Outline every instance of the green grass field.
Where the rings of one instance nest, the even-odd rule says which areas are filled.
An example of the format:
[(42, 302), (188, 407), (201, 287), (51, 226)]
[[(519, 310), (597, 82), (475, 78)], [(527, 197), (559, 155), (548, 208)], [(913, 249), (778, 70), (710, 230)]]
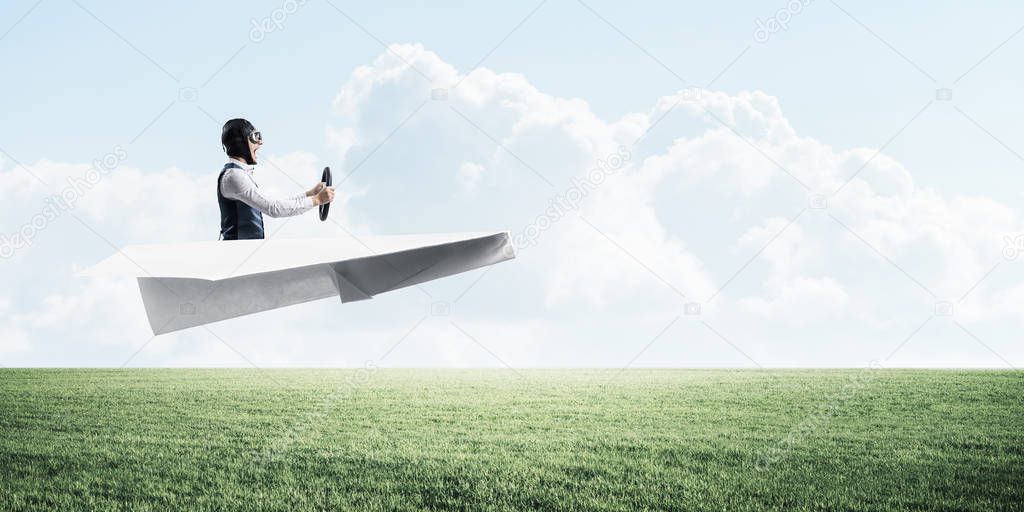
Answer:
[(0, 510), (58, 509), (65, 510), (347, 510), (540, 510), (998, 510), (1021, 509), (1024, 498), (1024, 373), (1007, 371), (809, 370), (732, 371), (728, 370), (557, 370), (360, 370), (0, 370)]

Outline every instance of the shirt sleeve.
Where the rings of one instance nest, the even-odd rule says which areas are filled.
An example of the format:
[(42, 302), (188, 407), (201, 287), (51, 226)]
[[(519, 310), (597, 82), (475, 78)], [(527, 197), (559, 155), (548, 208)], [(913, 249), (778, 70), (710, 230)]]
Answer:
[(229, 169), (224, 175), (220, 185), (222, 195), (229, 199), (241, 201), (250, 206), (271, 217), (287, 217), (302, 214), (314, 207), (312, 199), (304, 194), (281, 200), (269, 198), (261, 193), (253, 180), (242, 171), (235, 169)]

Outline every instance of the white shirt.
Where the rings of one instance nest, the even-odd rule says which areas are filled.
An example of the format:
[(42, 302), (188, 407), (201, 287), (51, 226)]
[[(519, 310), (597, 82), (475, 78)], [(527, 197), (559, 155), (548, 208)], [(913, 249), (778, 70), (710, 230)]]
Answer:
[(231, 167), (224, 173), (219, 185), (221, 194), (228, 199), (239, 200), (250, 206), (271, 217), (287, 217), (301, 214), (315, 207), (312, 198), (302, 194), (281, 200), (269, 198), (261, 193), (253, 177), (254, 166), (233, 160), (228, 161), (243, 168)]

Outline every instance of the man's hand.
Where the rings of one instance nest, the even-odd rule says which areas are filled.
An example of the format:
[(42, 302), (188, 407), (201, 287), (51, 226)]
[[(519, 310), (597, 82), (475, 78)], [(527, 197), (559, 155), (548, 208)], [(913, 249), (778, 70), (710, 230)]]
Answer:
[(329, 203), (334, 200), (335, 192), (334, 187), (328, 187), (321, 183), (321, 186), (318, 192), (312, 198), (314, 206), (317, 206)]
[(321, 192), (326, 186), (324, 182), (318, 182), (313, 188), (306, 192), (306, 196), (311, 197), (315, 196)]

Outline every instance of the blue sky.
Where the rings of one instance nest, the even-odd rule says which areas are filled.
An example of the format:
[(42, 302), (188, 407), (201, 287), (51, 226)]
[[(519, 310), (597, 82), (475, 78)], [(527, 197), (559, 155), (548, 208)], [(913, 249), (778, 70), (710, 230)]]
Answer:
[[(43, 1), (5, 37), (0, 47), (5, 65), (4, 123), (0, 137), (19, 158), (79, 159), (132, 139), (177, 97), (179, 87), (201, 87), (198, 104), (217, 117), (243, 113), (259, 122), (281, 150), (322, 148), (328, 102), (352, 69), (375, 58), (385, 43), (419, 42), (462, 70), (478, 62), (538, 4), (397, 2), (387, 7), (333, 2), (372, 36), (360, 29), (325, 1), (309, 0), (258, 44), (249, 40), (253, 20), (264, 20), (285, 3), (276, 1), (123, 5), (119, 3)], [(1012, 59), (1019, 47), (1013, 39), (954, 86), (954, 81), (1019, 28), (1021, 6), (1008, 1), (966, 6), (950, 1), (897, 6), (878, 4), (843, 7), (934, 78), (933, 82), (829, 2), (811, 2), (765, 44), (752, 40), (757, 19), (768, 20), (786, 3), (740, 2), (695, 6), (671, 2), (644, 7), (594, 1), (587, 4), (684, 79), (703, 86), (748, 46), (750, 50), (715, 83), (720, 90), (762, 89), (780, 98), (794, 125), (838, 147), (882, 144), (921, 108), (938, 86), (954, 87), (957, 104), (1010, 146), (1021, 141), (1014, 124), (1023, 112), (1019, 102), (1005, 101), (1016, 93), (1021, 72)], [(492, 69), (523, 73), (540, 89), (557, 96), (584, 98), (599, 115), (612, 117), (647, 108), (653, 99), (679, 88), (680, 81), (579, 3), (553, 0), (544, 4), (483, 62)], [(1004, 179), (1019, 161), (970, 124), (960, 125), (948, 108), (934, 111), (889, 150), (930, 167), (950, 167), (981, 156)], [(140, 165), (202, 166), (218, 151), (191, 105), (176, 105), (136, 141), (133, 159)], [(4, 31), (37, 3), (33, 1), (4, 2)], [(953, 168), (929, 173), (935, 184), (954, 190)], [(79, 6), (89, 10), (139, 51), (125, 43)]]
[[(495, 333), (495, 351), (516, 366), (622, 366), (666, 325), (673, 325), (682, 345), (653, 345), (632, 363), (641, 366), (859, 366), (921, 327), (935, 303), (987, 277), (953, 323), (930, 319), (920, 331), (930, 340), (892, 365), (1001, 366), (1024, 363), (1024, 352), (1012, 343), (1018, 275), (1013, 261), (1000, 261), (1001, 239), (1018, 231), (1024, 143), (1017, 121), (1024, 112), (1020, 98), (1023, 7), (1012, 2), (891, 4), (839, 2), (623, 3), (597, 1), (397, 3), (383, 5), (323, 0), (140, 4), (45, 0), (5, 2), (0, 9), (0, 60), (4, 67), (0, 148), (10, 183), (21, 184), (17, 163), (59, 174), (123, 148), (127, 156), (79, 212), (107, 241), (64, 216), (0, 268), (16, 284), (4, 294), (12, 349), (1, 355), (11, 364), (115, 365), (142, 345), (138, 365), (246, 364), (195, 332), (174, 339), (105, 341), (109, 320), (132, 315), (107, 304), (109, 319), (83, 305), (91, 289), (72, 278), (72, 270), (106, 257), (112, 245), (193, 239), (217, 228), (201, 225), (213, 201), (212, 178), (223, 159), (217, 140), (220, 122), (236, 115), (250, 118), (267, 137), (266, 153), (294, 166), (296, 181), (324, 164), (347, 170), (370, 155), (346, 188), (345, 225), (361, 233), (519, 229), (556, 193), (531, 184), (514, 168), (490, 142), (436, 103), (429, 103), (392, 137), (376, 147), (439, 82), (447, 66), (464, 75), (477, 68), (518, 77), (545, 97), (580, 101), (600, 131), (633, 116), (660, 117), (658, 102), (688, 86), (706, 86), (741, 111), (754, 90), (774, 100), (795, 137), (774, 150), (739, 123), (733, 146), (719, 141), (679, 149), (679, 163), (664, 168), (704, 177), (765, 163), (741, 136), (787, 166), (863, 149), (866, 185), (878, 194), (834, 214), (870, 245), (860, 254), (829, 218), (803, 218), (787, 252), (770, 241), (797, 212), (805, 195), (778, 173), (756, 195), (749, 184), (763, 178), (742, 169), (722, 180), (661, 181), (640, 199), (656, 218), (648, 231), (630, 229), (631, 222), (650, 221), (647, 211), (627, 212), (600, 225), (620, 241), (640, 231), (664, 238), (635, 257), (594, 261), (595, 268), (624, 270), (569, 278), (552, 270), (567, 253), (605, 251), (576, 242), (574, 231), (555, 232), (518, 261), (488, 273), (457, 308), (463, 321)], [(221, 327), (261, 330), (272, 324), (308, 325), (335, 313), (358, 324), (351, 337), (367, 347), (414, 324), (424, 309), (419, 292), (402, 292), (344, 311), (325, 303)], [(481, 107), (452, 91), (451, 105), (467, 112), (533, 166), (564, 181), (604, 155), (546, 148), (580, 134), (557, 124), (532, 134), (516, 132), (502, 103)], [(683, 289), (728, 285), (720, 310), (684, 326), (669, 323), (682, 305), (659, 295), (659, 278), (617, 298), (608, 290), (646, 278), (630, 269), (638, 259)], [(655, 163), (681, 138), (694, 144), (717, 128), (704, 117), (672, 109), (633, 153), (638, 175), (662, 176)], [(290, 359), (269, 340), (252, 344), (251, 357), (263, 364), (354, 364), (373, 357), (371, 350), (328, 351), (339, 344), (325, 322)], [(389, 365), (469, 366), (502, 363), (454, 341), (440, 328)], [(388, 45), (399, 45), (416, 64), (393, 82), (375, 82), (347, 115), (334, 103), (361, 67), (387, 69)], [(43, 205), (46, 190), (8, 189), (0, 233), (14, 233)], [(171, 186), (181, 210), (135, 213), (113, 197), (160, 194)], [(826, 326), (778, 320), (829, 297), (841, 311)], [(56, 315), (63, 304), (68, 319), (96, 318), (74, 338), (44, 319)], [(458, 168), (468, 161), (489, 169), (470, 193), (459, 188)], [(433, 285), (438, 297), (456, 296), (479, 276), (468, 275)], [(281, 236), (338, 235), (308, 222), (289, 224)], [(636, 196), (593, 197), (591, 219)], [(563, 115), (567, 106), (532, 103), (516, 115)], [(329, 136), (345, 129), (365, 142), (342, 149)], [(758, 42), (754, 30), (775, 18), (787, 25)], [(273, 17), (281, 22), (254, 41), (254, 24)], [(802, 290), (809, 298), (778, 302), (780, 290)], [(474, 75), (467, 88), (484, 91), (492, 82)], [(516, 85), (510, 101), (533, 97), (525, 86)], [(935, 100), (938, 88), (952, 89), (952, 101)], [(128, 229), (118, 215), (132, 215), (141, 228)], [(722, 344), (719, 335), (733, 328), (738, 341)], [(935, 290), (918, 298), (914, 279)], [(846, 177), (859, 165), (835, 164)], [(268, 174), (268, 185), (293, 186)], [(509, 205), (503, 215), (488, 209), (492, 204)], [(881, 307), (872, 297), (899, 302)]]

